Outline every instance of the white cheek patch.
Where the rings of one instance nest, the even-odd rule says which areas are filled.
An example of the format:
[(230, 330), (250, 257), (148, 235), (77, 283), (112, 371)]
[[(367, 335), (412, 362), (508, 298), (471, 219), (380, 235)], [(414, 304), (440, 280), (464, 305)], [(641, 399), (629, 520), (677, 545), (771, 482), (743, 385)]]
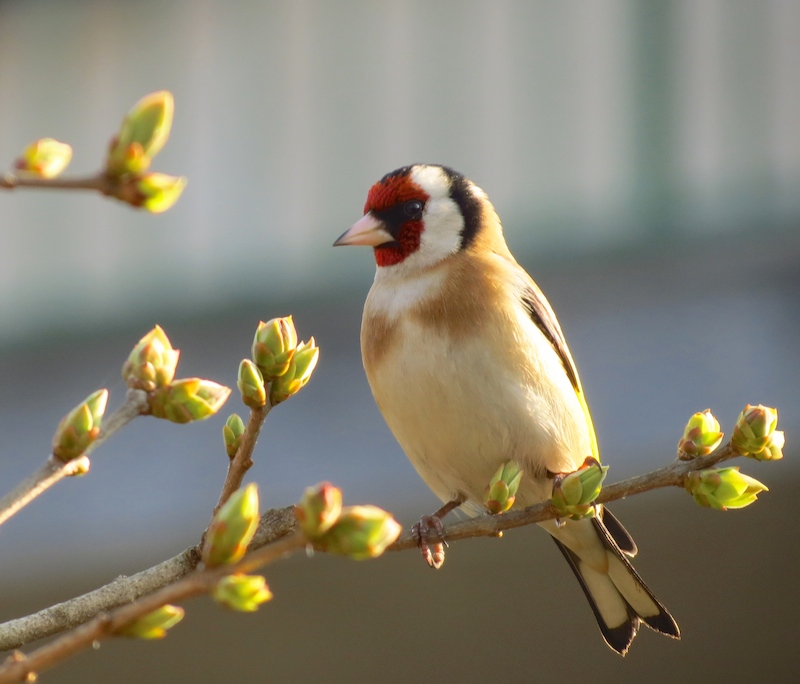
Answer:
[(464, 228), (464, 220), (458, 206), (450, 197), (450, 181), (440, 167), (433, 166), (415, 166), (411, 172), (411, 180), (423, 189), (429, 196), (423, 215), (424, 229), (421, 235), (420, 249), (407, 257), (401, 265), (416, 269), (430, 266), (457, 252), (461, 244), (461, 235)]

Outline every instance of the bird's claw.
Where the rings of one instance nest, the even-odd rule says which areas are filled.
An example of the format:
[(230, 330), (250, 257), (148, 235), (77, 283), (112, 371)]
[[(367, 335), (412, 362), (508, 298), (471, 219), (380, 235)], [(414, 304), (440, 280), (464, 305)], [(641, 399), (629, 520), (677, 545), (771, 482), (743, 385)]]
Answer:
[[(445, 558), (445, 548), (447, 544), (444, 538), (444, 529), (440, 518), (435, 515), (425, 515), (420, 518), (419, 522), (413, 525), (411, 532), (419, 547), (422, 555), (428, 566), (434, 569), (438, 569), (443, 565)], [(430, 538), (434, 532), (439, 541), (431, 542)]]

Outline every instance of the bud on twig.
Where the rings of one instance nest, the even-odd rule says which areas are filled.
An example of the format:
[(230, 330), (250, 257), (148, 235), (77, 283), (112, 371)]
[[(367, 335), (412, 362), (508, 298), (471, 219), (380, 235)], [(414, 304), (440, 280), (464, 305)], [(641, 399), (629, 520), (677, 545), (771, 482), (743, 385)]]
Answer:
[(375, 506), (366, 505), (347, 507), (343, 509), (339, 518), (327, 532), (315, 542), (315, 547), (329, 553), (346, 556), (358, 560), (379, 557), (388, 546), (396, 540), (402, 531), (401, 527), (389, 513)]
[(677, 450), (679, 459), (690, 460), (696, 457), (710, 454), (718, 447), (722, 440), (724, 434), (720, 430), (720, 425), (709, 409), (696, 413), (692, 416), (686, 425), (683, 437), (679, 442)]
[(237, 574), (227, 576), (221, 579), (212, 591), (213, 598), (220, 604), (228, 608), (239, 611), (251, 612), (257, 610), (260, 604), (270, 600), (273, 596), (263, 576), (253, 576)]
[(255, 333), (252, 349), (252, 358), (261, 371), (265, 380), (269, 381), (286, 373), (297, 346), (297, 336), (292, 316), (276, 318), (266, 322), (260, 322)]
[(56, 178), (69, 164), (72, 157), (72, 150), (71, 146), (51, 138), (43, 138), (32, 143), (24, 150), (21, 156), (15, 163), (15, 169), (22, 174), (47, 179)]
[(256, 409), (265, 406), (267, 398), (264, 379), (260, 370), (252, 361), (245, 359), (240, 363), (238, 375), (237, 384), (240, 391), (243, 403), (248, 407)]
[(739, 467), (727, 467), (719, 469), (709, 469), (691, 472), (686, 478), (685, 487), (699, 505), (720, 510), (737, 509), (746, 507), (755, 501), (759, 492), (768, 491), (767, 487), (760, 482), (739, 472)]
[(183, 619), (185, 612), (183, 608), (171, 605), (165, 605), (140, 618), (121, 630), (119, 634), (127, 637), (143, 639), (159, 639), (166, 636), (166, 631), (175, 625)]
[(107, 390), (103, 389), (94, 393), (68, 413), (60, 422), (53, 438), (52, 447), (52, 452), (55, 457), (64, 462), (80, 457), (99, 435), (101, 422), (106, 407), (108, 396)]
[(319, 355), (319, 348), (315, 346), (315, 341), (312, 336), (309, 341), (302, 343), (297, 346), (289, 364), (288, 370), (282, 375), (274, 379), (270, 388), (270, 401), (273, 406), (279, 404), (300, 391), (308, 382), (317, 364)]
[(487, 486), (484, 493), (484, 501), (486, 509), (490, 514), (499, 514), (507, 511), (512, 507), (522, 476), (522, 471), (517, 461), (511, 461), (499, 467)]
[(202, 560), (208, 568), (238, 562), (245, 554), (259, 522), (259, 499), (256, 484), (250, 484), (233, 493), (225, 504), (218, 511), (209, 527), (202, 553)]
[(759, 460), (777, 460), (783, 457), (782, 450), (785, 443), (784, 433), (776, 430), (778, 418), (777, 410), (761, 405), (753, 406), (748, 404), (738, 417), (731, 440), (731, 444), (740, 454), (753, 457)]
[(230, 388), (218, 384), (212, 381), (195, 378), (174, 380), (166, 386), (160, 387), (148, 394), (148, 402), (151, 412), (154, 417), (166, 419), (180, 424), (203, 419), (215, 414), (224, 404), (231, 392)]
[(109, 175), (116, 176), (142, 173), (150, 166), (152, 159), (163, 147), (169, 137), (174, 111), (174, 100), (170, 91), (158, 91), (144, 97), (136, 103), (124, 120), (118, 133), (111, 142), (107, 159), (106, 170)]
[(326, 481), (315, 486), (306, 489), (300, 501), (294, 508), (294, 513), (300, 527), (307, 538), (311, 540), (318, 538), (327, 532), (338, 520), (342, 511), (342, 491)]
[(188, 182), (186, 177), (179, 177), (161, 173), (147, 173), (142, 175), (131, 178), (125, 186), (120, 189), (116, 196), (134, 207), (142, 208), (152, 213), (163, 213), (172, 207), (178, 200)]
[(178, 350), (172, 348), (170, 341), (161, 327), (157, 325), (140, 340), (131, 352), (122, 369), (122, 376), (129, 387), (150, 392), (159, 387), (165, 386), (173, 380), (176, 370), (180, 354)]
[(223, 436), (226, 452), (231, 459), (234, 458), (240, 446), (243, 435), (245, 431), (245, 425), (241, 418), (236, 414), (232, 414), (227, 420), (225, 426), (223, 426)]
[(593, 517), (595, 513), (594, 503), (601, 490), (608, 468), (592, 457), (587, 457), (580, 469), (565, 475), (557, 475), (554, 480), (553, 493), (551, 503), (558, 512), (559, 517), (576, 520), (586, 517)]

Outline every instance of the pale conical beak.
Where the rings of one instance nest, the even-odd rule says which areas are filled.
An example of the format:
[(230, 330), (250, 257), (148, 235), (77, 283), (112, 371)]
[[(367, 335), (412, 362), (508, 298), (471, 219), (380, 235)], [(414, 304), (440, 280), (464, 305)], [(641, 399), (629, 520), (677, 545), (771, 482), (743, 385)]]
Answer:
[(348, 230), (339, 237), (333, 244), (333, 246), (349, 245), (356, 245), (377, 246), (385, 243), (394, 241), (394, 237), (387, 231), (383, 222), (376, 218), (371, 213), (367, 213)]

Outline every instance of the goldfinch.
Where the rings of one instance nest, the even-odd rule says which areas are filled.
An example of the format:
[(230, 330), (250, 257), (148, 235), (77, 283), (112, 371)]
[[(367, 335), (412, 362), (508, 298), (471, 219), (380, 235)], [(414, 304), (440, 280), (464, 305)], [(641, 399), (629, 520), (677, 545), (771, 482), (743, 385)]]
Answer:
[[(599, 458), (595, 434), (577, 371), (556, 316), (539, 287), (515, 260), (505, 242), (500, 221), (486, 194), (462, 175), (443, 165), (415, 164), (388, 173), (369, 190), (363, 216), (333, 244), (373, 246), (377, 270), (364, 307), (361, 334), (362, 361), (374, 398), (388, 425), (421, 477), (445, 504), (433, 517), (425, 516), (417, 528), (423, 550), (434, 565), (427, 547), (425, 530), (458, 505), (482, 508), (484, 489), (500, 465), (515, 459), (524, 471), (514, 507), (529, 506), (551, 498), (554, 475), (575, 471), (589, 455)], [(628, 560), (638, 551), (631, 537), (609, 511), (600, 508), (595, 518), (540, 523), (552, 537), (580, 582), (608, 646), (624, 656), (642, 622), (657, 632), (680, 639), (677, 622), (643, 582)]]

